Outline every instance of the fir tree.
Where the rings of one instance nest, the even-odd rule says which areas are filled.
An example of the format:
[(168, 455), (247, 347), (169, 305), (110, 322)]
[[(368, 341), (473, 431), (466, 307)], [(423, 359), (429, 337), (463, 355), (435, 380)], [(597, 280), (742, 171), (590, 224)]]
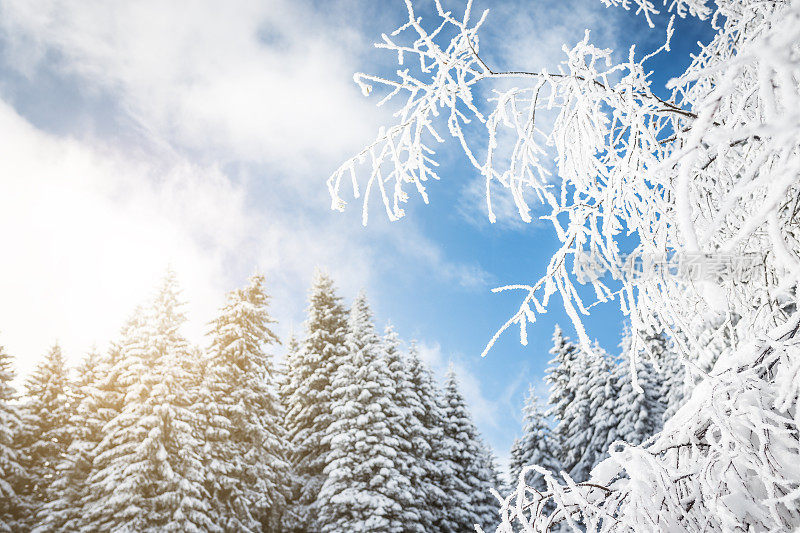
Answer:
[(508, 484), (504, 489), (503, 493), (509, 493), (514, 490), (518, 486), (520, 474), (523, 468), (528, 465), (525, 458), (523, 456), (523, 439), (525, 435), (523, 433), (523, 437), (515, 437), (509, 450), (509, 461), (508, 459), (509, 474), (507, 480)]
[(454, 502), (451, 494), (445, 490), (455, 472), (455, 466), (452, 460), (452, 448), (446, 445), (451, 442), (445, 438), (444, 399), (431, 371), (420, 359), (416, 345), (412, 343), (407, 358), (408, 375), (412, 389), (410, 404), (411, 416), (417, 420), (412, 423), (410, 437), (415, 454), (416, 461), (412, 479), (412, 484), (416, 491), (416, 499), (420, 502), (419, 509), (423, 523), (434, 525), (433, 531), (450, 531), (447, 526), (450, 518), (449, 512)]
[(269, 299), (263, 287), (263, 276), (254, 275), (246, 288), (231, 293), (219, 316), (212, 324), (212, 340), (206, 367), (202, 408), (206, 442), (203, 456), (208, 465), (207, 485), (220, 521), (226, 531), (279, 531), (281, 515), (288, 495), (289, 468), (286, 458), (288, 451), (283, 426), (283, 413), (275, 388), (272, 356), (266, 352), (267, 347), (280, 342), (270, 328), (274, 322), (267, 310)]
[[(86, 521), (83, 510), (92, 504), (96, 495), (86, 482), (92, 472), (99, 445), (105, 437), (104, 426), (122, 411), (123, 403), (123, 390), (119, 380), (122, 346), (113, 342), (107, 355), (99, 355), (94, 352), (90, 353), (78, 369), (78, 378), (74, 386), (74, 407), (71, 412), (70, 421), (74, 437), (67, 451), (66, 457), (59, 466), (60, 480), (54, 485), (56, 495), (42, 511), (35, 532), (59, 531), (79, 531)], [(127, 331), (138, 331), (141, 309), (137, 309), (123, 330), (122, 339), (128, 338)]]
[[(661, 401), (664, 406), (663, 423), (669, 418), (683, 405), (687, 390), (687, 373), (684, 361), (664, 332), (649, 332), (643, 335), (643, 341), (646, 352), (645, 356), (654, 362), (655, 378), (659, 383)], [(626, 329), (623, 333), (623, 340), (629, 333)], [(710, 371), (710, 366), (705, 369)]]
[(555, 356), (550, 363), (547, 379), (551, 386), (549, 414), (557, 420), (553, 433), (557, 459), (560, 466), (572, 479), (579, 482), (587, 479), (592, 468), (606, 456), (610, 437), (614, 430), (614, 403), (616, 397), (611, 363), (606, 353), (595, 343), (592, 355), (570, 343), (557, 325), (553, 337), (554, 345), (550, 352)]
[[(661, 429), (663, 425), (663, 416), (666, 406), (662, 385), (652, 362), (646, 357), (640, 357), (632, 370), (631, 366), (629, 349), (631, 331), (626, 328), (623, 336), (621, 361), (615, 369), (618, 392), (615, 404), (616, 430), (616, 440), (621, 440), (633, 445), (638, 445)], [(651, 339), (651, 357), (664, 356), (656, 350), (663, 346), (660, 338)], [(631, 371), (636, 371), (637, 383), (641, 391), (635, 389)]]
[[(549, 424), (544, 413), (537, 400), (535, 389), (531, 386), (523, 410), (525, 423), (522, 437), (515, 440), (510, 453), (510, 469), (512, 487), (516, 487), (524, 468), (531, 465), (536, 465), (549, 470), (555, 474), (559, 472), (560, 466), (556, 457), (556, 450)], [(534, 471), (529, 471), (525, 480), (526, 485), (540, 491), (546, 490), (546, 485), (542, 475)]]
[(662, 332), (647, 337), (644, 342), (655, 347), (653, 349), (656, 355), (656, 361), (660, 367), (656, 370), (657, 377), (660, 381), (660, 391), (662, 400), (664, 404), (663, 423), (667, 420), (682, 406), (687, 395), (687, 377), (686, 366), (683, 359), (672, 344)]
[(616, 405), (619, 394), (619, 385), (614, 373), (614, 360), (595, 342), (593, 349), (593, 355), (589, 356), (587, 366), (589, 374), (587, 381), (588, 387), (590, 427), (588, 443), (582, 456), (580, 465), (576, 470), (576, 479), (586, 480), (594, 466), (607, 457), (610, 444), (617, 439), (617, 429), (619, 421)]
[(18, 447), (19, 443), (19, 437), (22, 424), (21, 417), (16, 401), (16, 392), (12, 385), (14, 379), (13, 360), (0, 345), (0, 533), (10, 533), (22, 530), (24, 526), (23, 518), (25, 508), (22, 501), (23, 492), (26, 484), (26, 472), (21, 463), (21, 459)]
[(345, 338), (347, 331), (347, 314), (330, 278), (318, 271), (315, 275), (310, 293), (306, 324), (306, 336), (299, 349), (290, 356), (287, 362), (287, 376), (285, 385), (282, 390), (283, 401), (287, 407), (285, 423), (291, 448), (291, 463), (295, 478), (292, 502), (284, 515), (284, 529), (288, 531), (319, 531), (321, 527), (318, 521), (319, 506), (317, 496), (325, 478), (323, 471), (327, 463), (329, 444), (324, 437), (332, 420), (331, 378), (347, 353)]
[(476, 488), (472, 495), (473, 509), (476, 515), (476, 524), (481, 526), (486, 531), (493, 531), (498, 527), (500, 520), (498, 509), (498, 499), (492, 494), (492, 489), (499, 492), (505, 487), (500, 473), (496, 456), (487, 443), (480, 436), (478, 440), (479, 452), (476, 473), (477, 481)]
[(288, 405), (286, 401), (289, 395), (288, 376), (288, 369), (290, 365), (290, 361), (296, 357), (300, 349), (300, 342), (293, 330), (289, 335), (286, 345), (286, 350), (283, 359), (275, 362), (275, 383), (278, 390), (278, 398), (281, 403), (282, 411), (284, 414), (284, 426), (285, 424), (285, 416), (288, 409)]
[(550, 387), (551, 392), (548, 401), (550, 405), (548, 415), (560, 420), (564, 418), (565, 411), (574, 398), (574, 392), (569, 385), (575, 372), (574, 368), (579, 350), (563, 333), (559, 325), (556, 324), (552, 338), (553, 345), (549, 352), (553, 356), (546, 371), (546, 379)]
[(413, 502), (411, 480), (403, 473), (402, 436), (397, 434), (397, 422), (402, 415), (402, 409), (394, 402), (397, 392), (385, 358), (382, 352), (383, 345), (375, 330), (365, 296), (361, 293), (356, 299), (350, 312), (346, 342), (348, 353), (337, 369), (332, 382), (332, 413), (335, 419), (328, 427), (325, 441), (330, 447), (327, 466), (324, 471), (327, 477), (319, 493), (321, 532), (353, 531), (358, 532), (406, 532), (406, 510)]
[(388, 377), (392, 380), (394, 393), (390, 399), (390, 404), (395, 407), (389, 420), (390, 430), (398, 439), (397, 457), (394, 462), (401, 476), (409, 480), (412, 497), (402, 510), (403, 531), (410, 532), (416, 531), (423, 532), (427, 531), (433, 522), (426, 489), (430, 488), (425, 481), (426, 475), (430, 467), (430, 443), (420, 449), (414, 445), (420, 443), (420, 437), (426, 433), (422, 422), (424, 409), (413, 380), (407, 358), (401, 353), (399, 336), (390, 325), (385, 328), (382, 346)]
[(115, 370), (124, 396), (123, 408), (104, 428), (106, 435), (98, 447), (92, 471), (87, 481), (88, 500), (84, 507), (83, 530), (185, 531), (215, 531), (219, 528), (208, 502), (208, 496), (203, 485), (205, 474), (199, 454), (200, 448), (190, 403), (192, 394), (186, 387), (195, 380), (186, 374), (187, 360), (193, 353), (179, 331), (184, 320), (174, 275), (169, 271), (147, 316), (139, 316), (127, 329)]
[(572, 420), (568, 419), (568, 411), (571, 411), (572, 416), (583, 411), (578, 411), (578, 407), (582, 408), (588, 419), (588, 398), (578, 399), (584, 403), (580, 406), (573, 405), (576, 401), (577, 390), (576, 381), (581, 378), (585, 369), (580, 367), (584, 360), (581, 356), (581, 352), (563, 333), (560, 327), (556, 324), (552, 338), (553, 346), (550, 351), (553, 356), (546, 371), (546, 380), (550, 386), (550, 390), (548, 415), (554, 417), (556, 424), (553, 433), (558, 462), (563, 470), (569, 473), (577, 463), (583, 451), (570, 448), (573, 434)]
[(474, 530), (474, 525), (479, 525), (485, 530), (492, 530), (497, 524), (497, 501), (491, 496), (490, 489), (500, 489), (500, 483), (489, 451), (481, 440), (459, 389), (456, 375), (452, 364), (447, 373), (444, 395), (445, 446), (450, 449), (453, 472), (447, 481), (446, 488), (451, 498), (451, 506), (448, 510), (448, 516), (444, 526), (445, 531), (457, 532)]
[(81, 506), (85, 480), (90, 470), (92, 454), (96, 445), (100, 442), (102, 426), (93, 423), (89, 399), (98, 385), (103, 368), (102, 356), (93, 349), (86, 356), (76, 372), (76, 378), (71, 387), (70, 402), (70, 412), (67, 431), (71, 437), (71, 442), (63, 458), (57, 466), (58, 475), (55, 480), (47, 489), (47, 502), (38, 510), (34, 532), (39, 533), (54, 531), (75, 530), (81, 515)]
[(60, 346), (56, 343), (47, 353), (26, 382), (27, 393), (24, 408), (23, 457), (29, 483), (25, 491), (31, 505), (30, 518), (34, 517), (40, 507), (46, 504), (50, 495), (49, 488), (58, 479), (59, 473), (57, 467), (65, 457), (71, 441), (71, 437), (68, 424), (70, 415), (69, 402), (69, 377)]

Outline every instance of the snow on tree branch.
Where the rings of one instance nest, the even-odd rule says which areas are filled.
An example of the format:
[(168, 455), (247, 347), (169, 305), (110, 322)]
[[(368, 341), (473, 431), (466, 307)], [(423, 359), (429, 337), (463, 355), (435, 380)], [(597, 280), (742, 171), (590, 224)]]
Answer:
[[(646, 61), (668, 48), (674, 30), (670, 21), (664, 46), (643, 57), (632, 46), (625, 61), (615, 62), (611, 52), (592, 45), (588, 34), (573, 47), (564, 47), (565, 58), (555, 72), (496, 71), (480, 57), (479, 31), (487, 12), (471, 22), (471, 2), (460, 18), (436, 4), (436, 23), (430, 26), (418, 16), (408, 0), (408, 21), (377, 46), (396, 53), (401, 68), (395, 78), (355, 75), (366, 95), (379, 85), (388, 93), (381, 102), (403, 98), (395, 125), (384, 128), (365, 150), (342, 165), (328, 181), (334, 208), (343, 210), (342, 179), (350, 179), (356, 198), (364, 181), (363, 219), (366, 224), (370, 190), (377, 186), (390, 219), (402, 218), (411, 185), (427, 204), (426, 180), (438, 178), (435, 144), (454, 138), (485, 183), (488, 217), (493, 223), (492, 192), (497, 186), (509, 190), (523, 222), (537, 217), (550, 221), (561, 244), (537, 281), (496, 288), (523, 292), (521, 306), (490, 341), (487, 351), (504, 331), (517, 326), (524, 345), (527, 328), (558, 293), (586, 351), (593, 350), (581, 321), (596, 303), (618, 299), (635, 332), (666, 333), (682, 353), (689, 372), (704, 374), (700, 360), (719, 362), (663, 431), (639, 447), (620, 443), (586, 483), (549, 477), (547, 493), (532, 492), (523, 482), (503, 503), (504, 531), (544, 531), (552, 521), (604, 531), (655, 530), (783, 530), (799, 527), (800, 472), (793, 457), (799, 454), (797, 408), (797, 289), (800, 282), (800, 0), (665, 0), (667, 12), (706, 19), (718, 33), (694, 58), (688, 69), (669, 83), (669, 99), (653, 93)], [(754, 342), (718, 354), (697, 330), (710, 323), (721, 325), (714, 335), (735, 330), (736, 338)], [(647, 0), (603, 0), (606, 5), (637, 10), (654, 26), (655, 4)], [(638, 334), (630, 342), (631, 365), (647, 350)], [(620, 243), (623, 233), (634, 237), (635, 245), (625, 254)], [(545, 499), (556, 510), (545, 514)], [(591, 303), (582, 285), (593, 291)]]
[[(594, 304), (618, 297), (635, 330), (665, 328), (677, 334), (686, 353), (699, 348), (689, 332), (696, 314), (726, 312), (753, 316), (760, 325), (772, 325), (771, 312), (743, 313), (736, 307), (756, 301), (773, 308), (790, 285), (771, 274), (746, 286), (727, 279), (688, 280), (680, 276), (626, 277), (621, 269), (628, 257), (651, 258), (675, 253), (757, 255), (769, 273), (780, 263), (783, 273), (798, 271), (796, 234), (782, 232), (792, 217), (791, 200), (796, 199), (796, 114), (790, 104), (798, 95), (791, 71), (795, 55), (790, 36), (765, 36), (775, 12), (786, 5), (781, 2), (718, 2), (713, 18), (726, 17), (717, 39), (704, 48), (684, 75), (672, 81), (670, 99), (659, 98), (651, 88), (645, 61), (668, 48), (673, 29), (670, 21), (664, 46), (640, 58), (632, 46), (626, 61), (615, 64), (609, 51), (591, 45), (588, 34), (572, 48), (564, 48), (566, 58), (555, 72), (496, 71), (479, 56), (479, 30), (488, 13), (470, 23), (471, 2), (467, 2), (464, 16), (457, 18), (436, 2), (438, 22), (429, 30), (407, 0), (408, 21), (376, 46), (396, 52), (399, 64), (418, 63), (416, 70), (406, 65), (393, 80), (359, 73), (355, 78), (367, 95), (379, 84), (389, 91), (380, 104), (398, 96), (405, 99), (396, 124), (381, 130), (374, 142), (339, 168), (328, 181), (334, 209), (345, 208), (340, 193), (343, 179), (350, 178), (356, 198), (360, 196), (359, 176), (367, 176), (362, 218), (366, 224), (371, 189), (377, 186), (390, 220), (402, 217), (410, 183), (427, 204), (426, 180), (439, 178), (433, 145), (444, 142), (443, 123), (485, 182), (488, 216), (493, 222), (492, 186), (510, 190), (522, 221), (530, 222), (535, 214), (551, 222), (561, 243), (539, 281), (496, 288), (526, 292), (520, 307), (491, 340), (486, 351), (504, 330), (516, 325), (525, 344), (527, 326), (546, 308), (553, 293), (558, 292), (585, 348), (591, 345), (580, 322)], [(668, 8), (682, 15), (711, 16), (706, 2), (672, 2)], [(579, 281), (577, 260), (587, 258), (611, 275)], [(622, 231), (637, 236), (639, 246), (624, 256), (618, 244)], [(577, 287), (583, 283), (592, 286), (595, 301), (586, 303)], [(467, 128), (475, 122), (486, 129), (483, 142)], [(499, 80), (518, 84), (510, 89), (493, 84)], [(639, 9), (648, 14), (650, 2), (638, 2)], [(511, 146), (499, 142), (511, 133)], [(634, 341), (631, 350), (640, 351), (642, 344)], [(542, 207), (530, 207), (531, 195)], [(630, 2), (611, 2), (629, 8)]]
[[(688, 14), (705, 20), (713, 12), (708, 6), (707, 0), (664, 0), (664, 5), (668, 7), (668, 11), (677, 13), (679, 16), (684, 17)], [(650, 16), (659, 14), (660, 12), (650, 0), (600, 0), (605, 6), (621, 7), (627, 10), (635, 9), (637, 14), (643, 14), (651, 28), (655, 26)]]
[[(785, 365), (780, 362), (800, 359), (800, 320), (796, 319), (769, 332), (762, 341), (745, 346), (726, 366), (718, 368), (668, 423), (663, 431), (639, 446), (631, 446), (621, 441), (612, 445), (609, 458), (597, 465), (588, 481), (576, 483), (564, 472), (559, 480), (549, 470), (533, 465), (524, 471), (536, 471), (544, 477), (548, 488), (540, 491), (525, 484), (523, 473), (515, 490), (508, 496), (495, 495), (500, 502), (502, 522), (497, 532), (532, 531), (550, 531), (553, 524), (564, 523), (577, 532), (581, 523), (589, 531), (737, 531), (746, 529), (773, 531), (794, 529), (800, 521), (798, 508), (800, 468), (796, 460), (798, 451), (797, 418), (787, 406), (796, 404), (798, 397), (797, 380), (790, 387), (785, 380), (797, 378), (796, 365)], [(545, 512), (547, 503), (552, 503), (555, 511)]]

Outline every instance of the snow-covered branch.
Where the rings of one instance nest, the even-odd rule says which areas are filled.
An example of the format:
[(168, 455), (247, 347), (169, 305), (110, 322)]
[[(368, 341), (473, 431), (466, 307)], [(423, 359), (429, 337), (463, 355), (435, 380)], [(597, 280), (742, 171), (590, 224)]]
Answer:
[(797, 501), (800, 496), (800, 467), (796, 460), (798, 449), (798, 421), (795, 408), (798, 397), (797, 362), (800, 358), (800, 316), (774, 329), (758, 341), (745, 346), (724, 365), (720, 365), (667, 424), (664, 431), (637, 447), (619, 441), (612, 446), (609, 458), (597, 465), (589, 481), (576, 483), (563, 473), (559, 479), (550, 471), (537, 466), (527, 467), (540, 473), (546, 481), (547, 489), (543, 491), (526, 485), (522, 474), (516, 489), (508, 496), (500, 497), (502, 522), (497, 532), (548, 531), (555, 524), (563, 522), (578, 532), (580, 523), (589, 531), (743, 531), (749, 528), (769, 531), (790, 530), (800, 522)]
[[(647, 59), (667, 49), (673, 32), (671, 20), (663, 48), (641, 57), (632, 46), (626, 60), (615, 63), (611, 51), (594, 46), (587, 35), (573, 47), (564, 47), (565, 58), (555, 72), (497, 71), (479, 56), (479, 30), (487, 14), (470, 23), (470, 2), (463, 17), (455, 17), (436, 2), (438, 20), (429, 30), (407, 0), (408, 21), (378, 46), (395, 52), (401, 65), (413, 56), (416, 67), (404, 67), (393, 79), (356, 75), (366, 94), (379, 84), (389, 92), (382, 102), (397, 97), (405, 98), (394, 125), (381, 130), (374, 142), (335, 172), (328, 182), (335, 209), (345, 207), (340, 195), (343, 178), (351, 178), (356, 198), (365, 180), (364, 223), (371, 188), (378, 187), (390, 219), (402, 217), (410, 183), (427, 203), (424, 182), (430, 177), (438, 179), (434, 143), (446, 142), (442, 122), (485, 182), (488, 217), (493, 223), (492, 193), (497, 186), (509, 190), (522, 220), (545, 219), (551, 223), (561, 244), (536, 281), (497, 288), (522, 291), (522, 304), (491, 340), (486, 351), (505, 330), (517, 326), (524, 344), (527, 328), (558, 293), (586, 351), (593, 351), (581, 321), (595, 303), (618, 299), (635, 332), (666, 332), (683, 355), (689, 372), (704, 373), (697, 361), (718, 361), (716, 367), (663, 432), (639, 447), (620, 443), (587, 483), (549, 477), (546, 494), (521, 485), (503, 504), (504, 530), (543, 531), (551, 521), (573, 521), (598, 530), (776, 530), (797, 527), (799, 488), (797, 408), (797, 288), (800, 281), (800, 0), (664, 0), (666, 11), (707, 20), (718, 33), (694, 58), (688, 69), (669, 83), (669, 97), (655, 95), (648, 76)], [(721, 324), (718, 334), (735, 333), (729, 350), (721, 354), (697, 331), (709, 323)], [(648, 0), (603, 0), (606, 5), (637, 10), (653, 25), (656, 4)], [(630, 344), (631, 366), (646, 349), (637, 335)], [(631, 275), (630, 265), (659, 265), (647, 274)], [(737, 339), (760, 339), (759, 345), (738, 345)], [(623, 251), (623, 235), (632, 236), (633, 244)], [(557, 511), (544, 513), (546, 499)], [(582, 286), (594, 291), (590, 303)]]
[[(365, 170), (364, 223), (367, 219), (370, 189), (377, 186), (390, 219), (401, 218), (409, 184), (428, 202), (424, 183), (431, 177), (438, 179), (434, 145), (445, 141), (442, 122), (484, 180), (489, 220), (495, 220), (491, 194), (494, 187), (509, 189), (522, 221), (530, 222), (536, 215), (551, 222), (562, 244), (539, 281), (513, 287), (527, 292), (519, 309), (498, 333), (517, 325), (525, 342), (525, 324), (532, 322), (558, 291), (585, 347), (590, 344), (580, 321), (594, 303), (617, 298), (637, 330), (666, 328), (675, 333), (686, 354), (698, 349), (690, 331), (697, 315), (725, 312), (754, 318), (748, 327), (767, 327), (787, 318), (776, 309), (798, 277), (798, 243), (795, 232), (789, 231), (797, 195), (797, 90), (795, 33), (770, 31), (785, 2), (718, 2), (714, 11), (704, 2), (672, 2), (668, 7), (679, 15), (725, 18), (716, 38), (701, 51), (684, 75), (672, 81), (669, 100), (652, 92), (645, 62), (668, 47), (673, 31), (670, 22), (664, 47), (640, 58), (632, 47), (625, 62), (613, 63), (611, 51), (594, 47), (587, 36), (571, 48), (564, 47), (566, 57), (556, 72), (497, 71), (479, 56), (479, 30), (488, 13), (471, 23), (469, 1), (463, 17), (455, 17), (437, 2), (438, 22), (429, 30), (408, 1), (408, 21), (377, 46), (396, 52), (401, 67), (411, 62), (392, 79), (360, 74), (355, 78), (367, 95), (378, 84), (389, 90), (381, 104), (395, 97), (405, 97), (395, 125), (382, 129), (375, 141), (336, 171), (328, 182), (335, 209), (345, 208), (340, 194), (343, 179), (350, 178), (356, 198), (360, 196), (360, 177)], [(681, 252), (762, 258), (768, 275), (745, 286), (738, 280), (665, 276), (631, 279), (620, 270), (627, 257), (651, 257)], [(588, 257), (611, 275), (578, 281), (576, 259)], [(623, 257), (618, 238), (625, 231), (639, 243)], [(591, 284), (594, 302), (585, 302), (578, 285)], [(646, 14), (656, 12), (652, 3), (635, 2), (635, 7)], [(486, 133), (482, 140), (469, 125), (480, 124)], [(500, 80), (519, 84), (510, 88), (492, 84)], [(762, 309), (751, 314), (749, 307), (755, 300)], [(608, 4), (632, 7), (628, 1)], [(529, 204), (534, 197), (541, 207)]]

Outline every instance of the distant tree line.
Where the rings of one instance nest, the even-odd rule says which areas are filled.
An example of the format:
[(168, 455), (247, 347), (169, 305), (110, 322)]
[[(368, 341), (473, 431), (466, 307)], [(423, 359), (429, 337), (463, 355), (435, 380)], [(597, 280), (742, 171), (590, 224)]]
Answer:
[(137, 308), (107, 352), (92, 352), (71, 372), (58, 345), (54, 345), (27, 380), (23, 396), (18, 396), (12, 385), (14, 374), (12, 358), (0, 347), (0, 531), (170, 531), (303, 532), (383, 531), (388, 532), (439, 531), (447, 533), (474, 531), (474, 524), (494, 530), (497, 503), (488, 489), (500, 487), (495, 460), (474, 425), (451, 368), (441, 389), (413, 345), (406, 351), (391, 327), (379, 336), (363, 292), (347, 310), (328, 276), (317, 273), (310, 291), (304, 335), (288, 340), (286, 360), (278, 364), (273, 353), (277, 344), (262, 275), (253, 276), (246, 287), (231, 292), (209, 329), (206, 348), (193, 347), (180, 332), (185, 319), (175, 276), (169, 272), (151, 304)]
[[(682, 359), (668, 338), (661, 332), (632, 332), (627, 327), (623, 334), (621, 355), (613, 357), (596, 344), (591, 355), (564, 335), (557, 325), (552, 338), (551, 359), (544, 378), (549, 388), (548, 407), (542, 406), (535, 390), (531, 387), (523, 409), (524, 426), (522, 436), (515, 440), (510, 451), (509, 468), (512, 484), (516, 486), (525, 467), (535, 464), (556, 474), (563, 472), (576, 482), (588, 481), (593, 467), (608, 456), (609, 450), (617, 440), (637, 446), (661, 430), (665, 421), (683, 404), (686, 388), (701, 377), (702, 373), (687, 372)], [(708, 372), (716, 360), (715, 354), (721, 353), (732, 341), (725, 335), (718, 335), (720, 324), (708, 324), (697, 335), (708, 346), (711, 359), (697, 362), (698, 370)], [(647, 356), (631, 362), (629, 348), (633, 335), (639, 335)], [(529, 468), (525, 481), (527, 485), (541, 491), (546, 491), (543, 475)]]

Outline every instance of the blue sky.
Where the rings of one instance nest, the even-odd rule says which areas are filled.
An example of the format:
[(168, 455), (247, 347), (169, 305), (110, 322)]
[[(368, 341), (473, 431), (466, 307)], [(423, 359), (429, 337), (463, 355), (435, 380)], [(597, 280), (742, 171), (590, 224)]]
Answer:
[[(491, 287), (537, 279), (556, 243), (552, 230), (542, 223), (523, 224), (508, 215), (490, 226), (475, 186), (477, 175), (452, 143), (439, 148), (442, 181), (430, 185), (431, 206), (412, 199), (405, 220), (389, 224), (377, 208), (364, 229), (355, 203), (344, 214), (331, 212), (324, 181), (340, 162), (356, 152), (389, 117), (351, 83), (353, 71), (392, 72), (394, 57), (370, 45), (404, 21), (403, 2), (396, 0), (225, 2), (84, 2), (1, 0), (0, 11), (0, 241), (4, 257), (0, 265), (0, 342), (17, 357), (22, 372), (28, 371), (48, 345), (58, 338), (74, 362), (94, 343), (103, 348), (135, 305), (145, 298), (168, 263), (179, 272), (190, 306), (189, 336), (198, 341), (225, 291), (242, 283), (255, 268), (267, 275), (282, 336), (301, 327), (306, 291), (315, 265), (327, 267), (349, 300), (361, 286), (367, 289), (380, 325), (390, 319), (405, 339), (418, 339), (424, 355), (441, 375), (450, 359), (455, 363), (478, 426), (502, 457), (519, 431), (521, 401), (529, 383), (540, 383), (555, 322), (572, 329), (556, 301), (529, 333), (529, 347), (522, 347), (512, 332), (504, 336), (485, 360), (478, 356), (493, 333), (517, 307), (517, 294), (491, 295)], [(481, 50), (497, 68), (537, 69), (560, 61), (562, 43), (575, 43), (589, 27), (594, 43), (625, 53), (632, 43), (648, 51), (661, 45), (665, 20), (654, 31), (632, 13), (604, 7), (599, 0), (498, 2), (476, 0), (474, 10), (490, 9)], [(697, 41), (709, 39), (708, 28), (695, 21), (678, 21), (671, 53), (652, 62), (656, 91), (686, 66)], [(623, 321), (616, 302), (602, 306), (587, 320), (588, 330), (607, 350), (616, 350)], [(432, 1), (417, 1), (421, 15), (429, 14)], [(462, 2), (445, 3), (457, 12)]]

